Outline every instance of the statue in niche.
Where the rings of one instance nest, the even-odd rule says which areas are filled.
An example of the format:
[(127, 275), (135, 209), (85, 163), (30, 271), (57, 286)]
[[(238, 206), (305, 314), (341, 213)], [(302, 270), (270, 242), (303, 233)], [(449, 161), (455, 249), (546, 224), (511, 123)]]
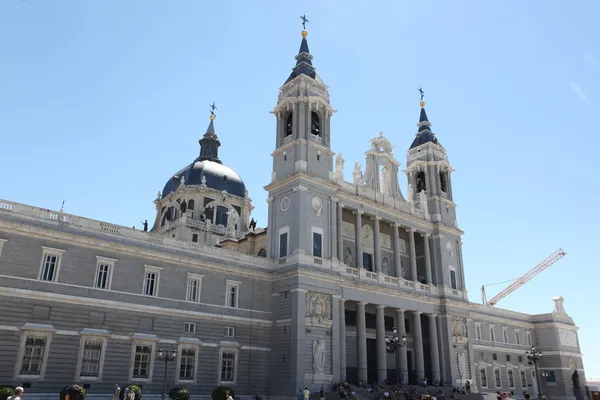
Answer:
[(348, 265), (346, 266), (351, 266), (352, 264), (352, 252), (350, 248), (348, 247), (346, 247), (344, 253), (344, 264)]
[(579, 375), (576, 369), (572, 375), (572, 377), (573, 387), (577, 389), (578, 388), (580, 387), (579, 376)]
[(457, 354), (457, 358), (459, 371), (459, 375), (462, 377), (464, 377), (466, 376), (465, 371), (466, 373), (466, 360), (465, 353), (461, 353), (463, 352)]
[(384, 166), (381, 171), (380, 182), (380, 188), (382, 193), (385, 194), (389, 194), (389, 172), (388, 168)]
[(410, 182), (408, 185), (407, 194), (407, 198), (409, 202), (413, 202), (414, 195), (413, 190), (412, 184)]
[(458, 340), (467, 340), (467, 322), (466, 318), (460, 317), (452, 317), (452, 333), (453, 339)]
[(388, 258), (386, 257), (384, 257), (382, 261), (382, 271), (385, 275), (389, 275), (389, 265)]
[(406, 272), (405, 271), (404, 265), (402, 260), (400, 260), (400, 270), (401, 276), (404, 280)]
[(342, 156), (342, 153), (338, 153), (336, 157), (336, 174), (340, 175), (338, 176), (343, 176), (344, 160)]
[(313, 322), (321, 323), (326, 321), (330, 321), (332, 317), (332, 303), (331, 296), (323, 293), (308, 292), (306, 298), (306, 317), (310, 317)]
[(313, 366), (314, 374), (323, 374), (325, 365), (325, 354), (326, 350), (325, 345), (325, 340), (321, 339), (315, 339), (313, 342)]
[(356, 162), (355, 163), (353, 174), (353, 183), (356, 185), (360, 184), (362, 178), (361, 165), (360, 163)]

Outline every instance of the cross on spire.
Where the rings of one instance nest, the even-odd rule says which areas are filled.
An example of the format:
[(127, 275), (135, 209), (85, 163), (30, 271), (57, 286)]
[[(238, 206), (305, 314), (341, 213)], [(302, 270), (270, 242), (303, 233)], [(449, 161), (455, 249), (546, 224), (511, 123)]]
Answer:
[(214, 110), (218, 109), (217, 108), (215, 104), (215, 102), (213, 102), (212, 105), (209, 106), (210, 110), (211, 109), (210, 113), (211, 111), (211, 115), (215, 115)]
[(308, 23), (309, 22), (306, 17), (304, 13), (300, 18), (301, 18), (303, 27), (303, 30), (307, 29), (306, 28), (306, 23)]
[(423, 101), (424, 93), (424, 92), (421, 86), (420, 85), (418, 90), (421, 96), (420, 101)]

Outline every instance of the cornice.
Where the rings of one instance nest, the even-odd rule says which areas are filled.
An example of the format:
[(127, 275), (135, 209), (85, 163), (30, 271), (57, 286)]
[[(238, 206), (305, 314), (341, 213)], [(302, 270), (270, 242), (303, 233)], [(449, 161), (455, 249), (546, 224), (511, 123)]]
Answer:
[(331, 151), (328, 147), (322, 145), (317, 142), (311, 140), (307, 140), (303, 138), (298, 138), (291, 141), (281, 146), (272, 152), (271, 155), (273, 157), (297, 145), (310, 145), (328, 155), (334, 155), (335, 153)]

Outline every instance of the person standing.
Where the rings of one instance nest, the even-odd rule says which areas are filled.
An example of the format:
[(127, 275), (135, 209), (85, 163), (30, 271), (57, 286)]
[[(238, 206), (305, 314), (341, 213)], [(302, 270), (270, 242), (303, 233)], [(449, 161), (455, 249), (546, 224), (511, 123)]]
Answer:
[(21, 400), (21, 396), (23, 395), (24, 389), (21, 387), (16, 387), (15, 390), (15, 394), (11, 396), (8, 397), (7, 400)]
[(309, 400), (310, 398), (310, 392), (306, 386), (303, 391), (303, 399), (305, 400)]
[(321, 387), (320, 392), (320, 400), (325, 400), (326, 396), (325, 397), (325, 392), (323, 387)]

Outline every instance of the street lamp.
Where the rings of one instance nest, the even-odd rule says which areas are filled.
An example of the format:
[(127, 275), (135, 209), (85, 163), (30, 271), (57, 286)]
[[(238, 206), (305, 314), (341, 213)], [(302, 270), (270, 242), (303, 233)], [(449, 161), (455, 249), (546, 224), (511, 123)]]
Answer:
[(401, 378), (400, 367), (400, 347), (406, 347), (406, 335), (404, 332), (400, 337), (398, 332), (397, 327), (393, 327), (393, 331), (392, 335), (386, 335), (385, 339), (386, 343), (386, 351), (395, 353), (396, 367), (397, 377), (396, 384), (400, 385)]
[(170, 351), (172, 352), (166, 352), (161, 348), (159, 348), (157, 355), (158, 360), (164, 361), (164, 374), (163, 381), (162, 396), (162, 400), (165, 400), (166, 396), (166, 383), (168, 363), (175, 360), (177, 356), (177, 351), (175, 348)]
[(538, 361), (540, 361), (542, 357), (542, 353), (539, 349), (538, 351), (535, 346), (531, 346), (531, 350), (526, 351), (526, 356), (528, 360), (528, 364), (530, 365), (534, 365), (538, 393), (537, 396), (539, 400), (541, 397), (541, 391), (537, 365)]

